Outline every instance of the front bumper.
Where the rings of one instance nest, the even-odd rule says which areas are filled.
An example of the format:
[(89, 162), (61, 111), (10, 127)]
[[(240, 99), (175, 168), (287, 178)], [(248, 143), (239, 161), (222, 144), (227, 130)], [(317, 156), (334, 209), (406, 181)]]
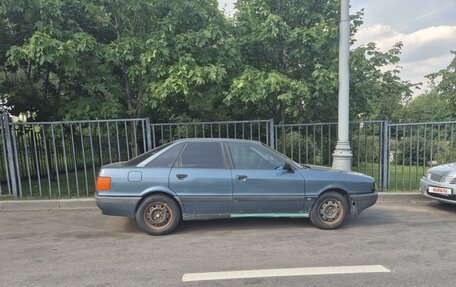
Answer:
[(135, 217), (136, 206), (141, 199), (141, 197), (116, 197), (100, 196), (96, 195), (96, 204), (101, 210), (104, 215), (122, 216), (127, 217), (134, 219)]
[[(420, 180), (420, 190), (423, 195), (429, 198), (436, 200), (440, 202), (452, 204), (456, 204), (456, 189), (454, 184), (443, 183), (439, 182), (434, 182), (428, 179), (424, 178)], [(453, 194), (451, 195), (444, 195), (429, 193), (429, 186), (439, 187), (444, 188), (448, 188), (452, 189)]]
[(350, 215), (355, 216), (359, 215), (360, 213), (377, 202), (378, 196), (378, 192), (373, 192), (375, 193), (363, 194), (359, 194), (350, 195), (350, 200), (351, 206), (350, 211)]

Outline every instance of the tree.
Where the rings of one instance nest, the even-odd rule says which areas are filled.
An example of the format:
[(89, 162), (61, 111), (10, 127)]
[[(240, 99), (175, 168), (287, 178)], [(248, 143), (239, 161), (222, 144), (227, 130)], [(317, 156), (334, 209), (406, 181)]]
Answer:
[[(296, 1), (243, 0), (236, 3), (238, 11), (235, 15), (234, 23), (241, 48), (241, 55), (245, 65), (233, 82), (225, 101), (244, 113), (250, 111), (250, 115), (275, 118), (278, 122), (337, 121), (338, 61), (338, 43), (339, 1)], [(398, 43), (388, 51), (380, 52), (373, 43), (352, 50), (350, 62), (351, 71), (350, 80), (350, 119), (389, 119), (411, 95), (412, 84), (401, 80), (398, 75), (399, 71), (398, 63), (402, 44)], [(362, 24), (363, 10), (352, 16), (352, 44), (358, 27)], [(397, 66), (391, 70), (384, 71), (386, 66)]]
[(326, 89), (334, 83), (336, 76), (329, 68), (334, 64), (334, 58), (324, 54), (336, 51), (337, 43), (337, 1), (291, 1), (241, 0), (236, 3), (237, 11), (234, 22), (236, 29), (236, 36), (240, 44), (241, 53), (245, 66), (234, 80), (225, 101), (230, 104), (237, 101), (248, 107), (244, 109), (252, 109), (248, 106), (253, 105), (258, 109), (256, 115), (265, 117), (273, 117), (278, 121), (283, 123), (297, 110), (303, 110), (309, 102), (321, 95), (318, 91)]
[[(16, 1), (4, 0), (0, 9), (0, 13), (5, 23), (5, 42), (2, 46), (0, 59), (4, 74), (1, 85), (4, 89), (8, 104), (15, 114), (26, 112), (38, 120), (62, 119), (68, 110), (76, 111), (80, 116), (87, 108), (96, 107), (96, 112), (88, 116), (112, 117), (119, 114), (114, 108), (117, 104), (112, 95), (106, 92), (106, 88), (101, 77), (105, 71), (100, 63), (98, 56), (100, 44), (97, 40), (97, 36), (104, 34), (98, 26), (97, 9), (88, 2), (72, 0), (54, 0), (36, 1), (22, 0)], [(74, 104), (81, 95), (88, 95), (90, 100), (84, 102), (83, 106)], [(99, 34), (91, 33), (97, 30)]]
[(456, 51), (450, 51), (455, 56), (450, 63), (446, 68), (439, 71), (435, 73), (430, 74), (426, 76), (431, 82), (431, 87), (432, 91), (439, 94), (442, 98), (446, 100), (447, 104), (449, 105), (449, 109), (450, 113), (453, 118), (456, 116)]
[(395, 118), (398, 121), (407, 123), (408, 122), (440, 121), (450, 120), (450, 112), (452, 112), (447, 103), (442, 97), (442, 96), (435, 92), (430, 92), (425, 94), (418, 96), (406, 104), (398, 113)]
[(121, 5), (109, 5), (107, 8), (110, 13), (112, 26), (116, 33), (116, 39), (107, 45), (104, 50), (105, 59), (112, 65), (112, 71), (122, 85), (124, 97), (130, 116), (139, 116), (146, 105), (154, 114), (153, 119), (179, 118), (186, 114), (190, 118), (212, 112), (215, 102), (222, 97), (220, 87), (226, 80), (226, 76), (236, 61), (236, 55), (232, 48), (233, 42), (227, 32), (227, 22), (217, 7), (217, 2), (213, 0), (187, 1), (159, 1), (135, 0), (126, 9)]
[(228, 23), (217, 7), (216, 0), (183, 1), (146, 0), (110, 1), (70, 0), (18, 1), (4, 0), (0, 11), (7, 25), (1, 32), (7, 36), (0, 55), (4, 75), (1, 79), (9, 105), (14, 106), (14, 113), (32, 112), (36, 119), (80, 118), (109, 118), (122, 116), (137, 117), (150, 112), (152, 120), (166, 121), (180, 117), (193, 118), (203, 115), (218, 117), (214, 110), (223, 99), (223, 86), (230, 82), (227, 77), (238, 61), (235, 41), (231, 38)]
[[(0, 7), (0, 54), (2, 103), (11, 108), (14, 114), (26, 113), (36, 120), (132, 117), (149, 116), (153, 122), (199, 120), (273, 118), (278, 122), (302, 122), (333, 121), (337, 120), (339, 1), (239, 0), (236, 5), (238, 10), (233, 19), (228, 19), (217, 9), (217, 0), (110, 0), (2, 0)], [(353, 49), (351, 57), (351, 119), (389, 119), (411, 95), (412, 84), (400, 80), (398, 65), (401, 43), (384, 52), (379, 51), (373, 43)], [(352, 16), (352, 42), (356, 36), (356, 30), (362, 23), (362, 11)], [(385, 71), (390, 65), (396, 68)]]
[(399, 75), (400, 69), (399, 65), (402, 43), (398, 42), (390, 50), (383, 52), (376, 47), (375, 43), (371, 43), (358, 47), (351, 51), (350, 68), (350, 111), (352, 115), (352, 119), (377, 120), (391, 120), (402, 108), (404, 103), (408, 102), (411, 98), (413, 93), (412, 89), (420, 84), (413, 84), (408, 81), (402, 81)]

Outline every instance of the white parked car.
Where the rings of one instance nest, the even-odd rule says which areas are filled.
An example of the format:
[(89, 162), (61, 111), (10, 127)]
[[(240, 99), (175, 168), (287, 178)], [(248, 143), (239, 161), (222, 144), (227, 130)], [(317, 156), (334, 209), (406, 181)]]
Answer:
[(456, 163), (450, 163), (448, 164), (440, 165), (429, 169), (421, 180), (420, 185), (421, 193), (426, 196), (444, 203), (456, 204)]

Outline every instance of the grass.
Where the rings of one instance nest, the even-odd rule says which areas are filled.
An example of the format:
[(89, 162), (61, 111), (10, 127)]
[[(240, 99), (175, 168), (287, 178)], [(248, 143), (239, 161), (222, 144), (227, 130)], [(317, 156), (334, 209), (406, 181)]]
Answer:
[[(67, 177), (65, 172), (60, 172), (58, 177), (54, 172), (50, 179), (46, 175), (40, 179), (36, 176), (30, 178), (30, 182), (28, 177), (22, 178), (21, 182), (22, 192), (22, 199), (50, 199), (73, 198), (88, 197), (93, 196), (95, 191), (94, 182), (94, 174), (92, 168), (88, 168), (86, 174), (83, 169), (78, 169), (77, 172), (69, 172)], [(6, 183), (2, 181), (2, 196), (0, 200), (12, 199), (8, 197), (8, 187)], [(59, 184), (60, 186), (60, 193), (59, 190)]]
[[(402, 192), (419, 191), (420, 185), (420, 180), (423, 176), (426, 170), (431, 167), (415, 166), (409, 166), (395, 165), (394, 163), (390, 163), (389, 178), (390, 178), (389, 187), (386, 191), (393, 192)], [(379, 168), (380, 168), (378, 163), (369, 163), (366, 165), (361, 163), (358, 170), (355, 166), (352, 171), (358, 171), (374, 177), (377, 182), (377, 186), (379, 186)]]

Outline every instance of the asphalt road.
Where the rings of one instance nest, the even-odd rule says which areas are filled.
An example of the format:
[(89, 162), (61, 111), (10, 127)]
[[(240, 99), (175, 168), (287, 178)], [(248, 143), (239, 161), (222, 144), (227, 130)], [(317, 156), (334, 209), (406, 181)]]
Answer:
[[(134, 221), (125, 218), (102, 216), (96, 209), (78, 210), (31, 211), (0, 211), (0, 286), (456, 286), (456, 206), (445, 206), (435, 202), (382, 202), (367, 210), (358, 218), (348, 220), (343, 228), (333, 231), (316, 230), (307, 219), (240, 219), (184, 222), (174, 234), (161, 237), (151, 237), (141, 232)], [(182, 275), (190, 273), (285, 268), (348, 266), (353, 265), (381, 265), (392, 271), (388, 273), (321, 275), (183, 282)]]

